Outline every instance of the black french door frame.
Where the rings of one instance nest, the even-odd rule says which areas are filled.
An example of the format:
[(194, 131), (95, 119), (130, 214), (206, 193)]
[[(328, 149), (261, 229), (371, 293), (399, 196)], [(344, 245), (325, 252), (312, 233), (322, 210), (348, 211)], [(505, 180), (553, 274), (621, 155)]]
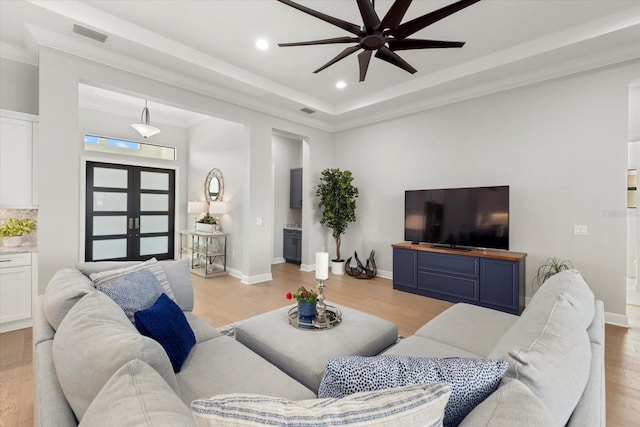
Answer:
[[(175, 170), (150, 167), (86, 161), (86, 194), (85, 217), (85, 261), (94, 261), (94, 253), (93, 242), (103, 240), (126, 239), (126, 255), (122, 257), (106, 258), (100, 258), (99, 261), (142, 261), (154, 257), (159, 260), (164, 259), (173, 259), (175, 250)], [(94, 172), (96, 167), (110, 169), (127, 170), (127, 188), (94, 187)], [(94, 211), (94, 195), (95, 191), (107, 193), (126, 193), (127, 207), (125, 211)], [(94, 217), (125, 216), (127, 220), (126, 232), (119, 234), (114, 234), (94, 236)], [(141, 172), (168, 173), (168, 190), (141, 189)], [(168, 198), (168, 207), (166, 211), (141, 210), (140, 197), (145, 194), (166, 194)], [(146, 232), (141, 231), (141, 215), (148, 216), (168, 216), (167, 232)], [(167, 251), (162, 253), (154, 253), (141, 255), (141, 239), (152, 237), (162, 237), (167, 236)]]

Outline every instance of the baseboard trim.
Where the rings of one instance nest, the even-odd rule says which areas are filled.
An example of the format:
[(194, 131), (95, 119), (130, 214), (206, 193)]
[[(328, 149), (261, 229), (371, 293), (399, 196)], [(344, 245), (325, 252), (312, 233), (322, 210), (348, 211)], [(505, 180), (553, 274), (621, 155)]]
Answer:
[(377, 270), (376, 278), (377, 277), (379, 277), (387, 279), (393, 280), (393, 274), (391, 271), (381, 270)]
[(272, 274), (270, 273), (260, 274), (262, 275), (251, 276), (243, 275), (240, 277), (241, 283), (250, 285), (264, 282), (273, 280)]
[(316, 268), (315, 264), (300, 264), (300, 270), (306, 272), (311, 272), (316, 270)]
[(277, 257), (272, 259), (272, 264), (280, 264), (285, 263), (285, 259), (282, 257)]
[(25, 319), (13, 321), (0, 325), (0, 333), (3, 333), (21, 329), (32, 327), (33, 323), (31, 318)]
[(628, 328), (630, 327), (629, 324), (628, 316), (620, 314), (615, 313), (605, 312), (605, 323), (608, 324), (621, 327)]

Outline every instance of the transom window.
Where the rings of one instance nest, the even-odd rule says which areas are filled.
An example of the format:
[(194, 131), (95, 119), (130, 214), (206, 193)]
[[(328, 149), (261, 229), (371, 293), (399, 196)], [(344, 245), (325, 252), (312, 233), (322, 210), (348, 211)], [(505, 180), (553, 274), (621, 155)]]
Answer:
[(86, 134), (84, 140), (85, 150), (103, 152), (158, 159), (169, 160), (176, 160), (176, 151), (175, 147), (164, 146), (146, 143)]

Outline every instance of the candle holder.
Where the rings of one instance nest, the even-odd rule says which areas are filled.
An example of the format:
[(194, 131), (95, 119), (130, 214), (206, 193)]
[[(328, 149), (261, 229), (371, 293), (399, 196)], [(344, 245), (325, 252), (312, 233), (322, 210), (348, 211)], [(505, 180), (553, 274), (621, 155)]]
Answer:
[(317, 312), (315, 321), (317, 328), (327, 328), (330, 323), (326, 313), (326, 305), (324, 302), (324, 280), (317, 279), (318, 283), (317, 287), (318, 289), (318, 296), (316, 299), (316, 306)]

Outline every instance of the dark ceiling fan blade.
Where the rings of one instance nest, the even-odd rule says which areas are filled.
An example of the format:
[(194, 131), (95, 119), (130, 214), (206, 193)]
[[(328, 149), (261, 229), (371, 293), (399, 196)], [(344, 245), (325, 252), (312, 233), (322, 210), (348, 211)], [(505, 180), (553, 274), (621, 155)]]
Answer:
[(313, 72), (317, 73), (332, 65), (360, 49), (362, 49), (361, 48), (358, 44), (358, 46), (349, 47), (345, 49), (339, 54), (327, 63)]
[(349, 43), (357, 42), (360, 40), (356, 37), (337, 37), (339, 38), (334, 38), (310, 41), (289, 43), (279, 43), (278, 46), (281, 47), (299, 46), (312, 45), (330, 44)]
[(389, 28), (392, 34), (399, 26), (405, 14), (412, 2), (412, 0), (396, 0), (386, 14), (381, 23), (381, 28)]
[(365, 50), (358, 55), (359, 65), (359, 81), (361, 82), (365, 80), (366, 75), (372, 54), (372, 50)]
[(380, 20), (372, 4), (371, 0), (357, 0), (357, 2), (360, 12), (365, 28), (369, 31), (376, 30), (380, 25)]
[(403, 39), (428, 26), (450, 15), (459, 11), (480, 1), (481, 0), (461, 0), (449, 5), (400, 25), (396, 31), (390, 33), (397, 39)]
[(383, 46), (376, 52), (375, 57), (390, 63), (412, 74), (413, 74), (418, 71), (403, 59), (385, 46)]
[(322, 20), (345, 30), (355, 35), (360, 35), (362, 31), (361, 30), (360, 26), (322, 13), (301, 5), (289, 0), (277, 0), (284, 4), (299, 10), (312, 16)]
[(465, 45), (465, 42), (432, 40), (418, 39), (411, 39), (397, 40), (389, 39), (388, 41), (389, 49), (393, 51), (403, 50), (418, 49), (447, 48), (459, 48)]

